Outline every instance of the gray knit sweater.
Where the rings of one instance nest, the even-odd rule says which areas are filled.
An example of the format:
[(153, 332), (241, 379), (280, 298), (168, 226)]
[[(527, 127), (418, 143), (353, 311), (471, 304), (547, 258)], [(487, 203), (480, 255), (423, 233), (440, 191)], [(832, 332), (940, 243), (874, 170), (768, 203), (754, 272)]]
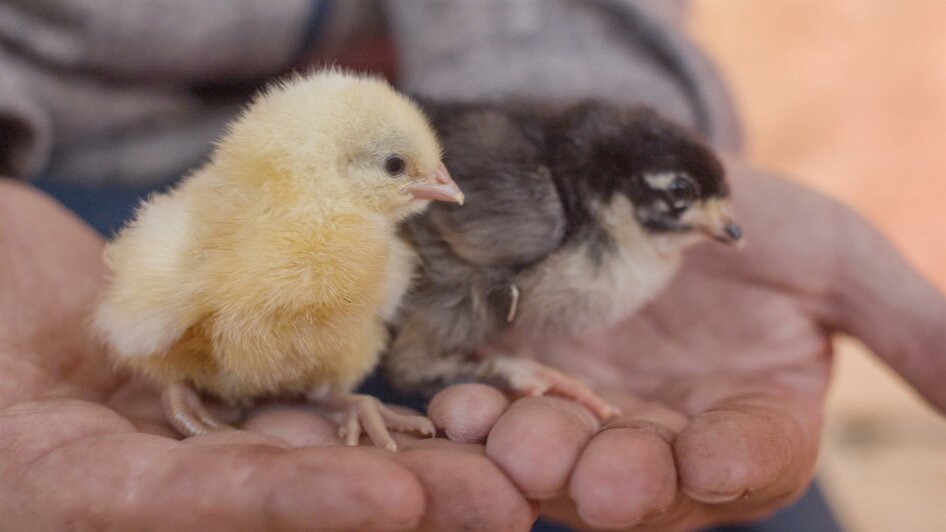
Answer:
[(70, 181), (153, 183), (175, 177), (199, 162), (225, 123), (248, 97), (250, 88), (304, 64), (314, 48), (330, 60), (374, 12), (382, 8), (399, 55), (401, 87), (411, 92), (450, 99), (492, 99), (507, 96), (564, 99), (595, 97), (652, 105), (668, 116), (692, 127), (723, 149), (734, 151), (739, 147), (738, 125), (723, 85), (709, 63), (682, 35), (683, 0), (272, 0), (6, 0), (0, 4), (0, 174), (26, 178), (42, 175)]

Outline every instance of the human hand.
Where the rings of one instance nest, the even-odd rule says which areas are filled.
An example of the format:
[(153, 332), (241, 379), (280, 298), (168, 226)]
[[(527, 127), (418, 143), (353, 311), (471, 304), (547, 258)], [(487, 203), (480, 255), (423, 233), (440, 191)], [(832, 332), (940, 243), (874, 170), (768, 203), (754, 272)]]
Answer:
[[(841, 331), (860, 338), (938, 408), (946, 406), (946, 300), (901, 259), (895, 250), (863, 220), (835, 202), (788, 182), (739, 170), (734, 180), (736, 210), (749, 242), (742, 252), (709, 243), (694, 249), (668, 291), (638, 315), (611, 330), (582, 340), (552, 341), (537, 349), (545, 362), (594, 382), (601, 394), (622, 408), (625, 416), (602, 427), (579, 405), (554, 397), (523, 398), (504, 410), (491, 390), (472, 384), (442, 391), (431, 404), (431, 417), (455, 439), (474, 440), (487, 434), (486, 452), (528, 497), (542, 501), (542, 513), (568, 523), (605, 528), (649, 527), (664, 530), (686, 529), (759, 518), (797, 498), (810, 483), (818, 449), (824, 397), (831, 371), (831, 334)], [(477, 423), (456, 413), (469, 410), (472, 403), (492, 405)]]
[(227, 431), (179, 441), (165, 420), (154, 388), (112, 371), (102, 352), (89, 339), (85, 320), (103, 281), (102, 242), (92, 231), (47, 198), (21, 185), (0, 179), (0, 479), (0, 512), (5, 530), (113, 529), (234, 530), (280, 529), (370, 530), (385, 529), (526, 529), (535, 517), (535, 509), (483, 454), (482, 446), (464, 445), (442, 440), (403, 441), (404, 452), (392, 453), (370, 447), (339, 447), (334, 424), (298, 408), (266, 407), (244, 423), (251, 431)]

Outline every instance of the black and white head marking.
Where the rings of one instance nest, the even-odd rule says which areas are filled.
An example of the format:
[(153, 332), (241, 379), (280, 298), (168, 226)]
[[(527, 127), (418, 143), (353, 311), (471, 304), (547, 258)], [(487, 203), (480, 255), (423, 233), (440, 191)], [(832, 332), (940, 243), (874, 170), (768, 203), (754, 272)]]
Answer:
[(591, 203), (609, 204), (616, 195), (625, 196), (633, 207), (635, 218), (646, 232), (656, 235), (668, 235), (701, 232), (732, 243), (740, 239), (738, 227), (731, 223), (728, 202), (729, 190), (723, 165), (712, 150), (684, 128), (661, 117), (651, 109), (644, 107), (622, 107), (600, 102), (585, 102), (566, 111), (553, 128), (551, 157), (554, 161), (553, 170), (559, 178), (558, 183), (571, 226), (571, 233), (576, 234), (594, 218)]
[(701, 188), (698, 182), (685, 171), (668, 171), (644, 173), (641, 178), (648, 193), (639, 194), (636, 203), (636, 215), (643, 225), (649, 229), (656, 231), (684, 231), (690, 229), (681, 219), (683, 215), (701, 196)]

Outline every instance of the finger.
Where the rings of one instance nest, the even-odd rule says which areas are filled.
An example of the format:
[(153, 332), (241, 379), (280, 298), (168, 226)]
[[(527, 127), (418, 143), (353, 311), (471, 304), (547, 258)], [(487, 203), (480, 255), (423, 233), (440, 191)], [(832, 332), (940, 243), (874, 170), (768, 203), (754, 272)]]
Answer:
[(942, 411), (946, 411), (946, 333), (946, 298), (903, 259), (888, 241), (865, 221), (852, 213), (846, 211), (841, 219), (835, 285), (834, 304), (830, 310), (829, 320), (841, 330), (861, 339), (890, 366), (909, 381), (925, 398)]
[(399, 441), (399, 450), (404, 451), (437, 450), (446, 450), (452, 452), (468, 452), (480, 455), (485, 457), (485, 450), (483, 445), (471, 444), (454, 442), (444, 438), (416, 438), (409, 440), (403, 442)]
[[(89, 227), (53, 199), (22, 183), (0, 177), (0, 283), (3, 303), (0, 307), (0, 343), (5, 344), (3, 351), (17, 356), (0, 357), (0, 372), (17, 386), (0, 386), (0, 405), (50, 395), (51, 386), (66, 383), (81, 389), (88, 396), (103, 398), (117, 383), (115, 372), (102, 370), (107, 366), (103, 355), (90, 340), (87, 324), (81, 317), (87, 314), (99, 296), (106, 269), (101, 259), (102, 239)], [(31, 353), (27, 360), (22, 353)]]
[(427, 499), (426, 512), (419, 528), (425, 530), (528, 530), (538, 513), (506, 476), (481, 453), (471, 452), (468, 445), (461, 445), (459, 449), (452, 450), (457, 444), (443, 440), (425, 440), (424, 447), (404, 450), (395, 454), (397, 460), (417, 475), (424, 487)]
[(529, 498), (538, 499), (551, 497), (565, 489), (567, 481), (581, 450), (598, 427), (598, 422), (592, 413), (575, 402), (559, 398), (543, 396), (519, 399), (497, 421), (487, 440), (486, 453), (513, 481)]
[(575, 504), (578, 514), (584, 522), (599, 528), (625, 528), (668, 513), (677, 499), (677, 476), (671, 444), (674, 435), (669, 429), (647, 422), (624, 421), (595, 435), (583, 451), (576, 465), (569, 484), (569, 493)]
[(634, 394), (624, 392), (610, 391), (604, 394), (605, 398), (611, 401), (621, 409), (623, 416), (606, 424), (604, 428), (611, 428), (629, 425), (637, 427), (645, 427), (649, 430), (659, 428), (660, 435), (666, 435), (664, 428), (669, 429), (673, 435), (682, 430), (690, 419), (684, 413), (663, 403), (650, 400), (645, 400)]
[[(87, 528), (131, 529), (143, 521), (166, 529), (200, 529), (206, 527), (237, 530), (268, 529), (304, 530), (316, 526), (323, 529), (381, 529), (413, 526), (423, 511), (423, 496), (413, 476), (387, 459), (360, 451), (341, 448), (313, 448), (289, 451), (259, 445), (167, 446), (167, 440), (149, 441), (150, 436), (130, 435), (107, 442), (89, 441), (75, 444), (48, 458), (31, 472), (28, 491), (45, 500), (48, 507), (60, 509), (57, 518), (71, 525), (84, 522)], [(141, 466), (139, 453), (162, 458)], [(134, 476), (121, 472), (121, 466), (131, 466)]]
[(289, 443), (275, 436), (244, 430), (239, 430), (231, 428), (225, 428), (211, 431), (206, 433), (186, 438), (180, 441), (186, 445), (211, 445), (234, 444), (246, 444), (265, 445), (280, 448), (288, 449), (292, 447)]
[(781, 498), (800, 491), (810, 480), (817, 450), (820, 416), (816, 402), (787, 395), (755, 395), (724, 400), (709, 410), (694, 417), (675, 440), (674, 449), (681, 489), (693, 499), (710, 504), (723, 504), (740, 498), (761, 503)]
[(509, 405), (508, 399), (496, 388), (484, 384), (472, 383), (451, 386), (441, 391), (432, 399), (428, 408), (428, 415), (437, 427), (443, 429), (448, 438), (454, 441), (464, 443), (483, 443), (496, 422)]
[[(769, 284), (787, 289), (829, 328), (843, 331), (861, 339), (890, 366), (905, 378), (928, 400), (943, 412), (946, 408), (946, 337), (946, 300), (940, 292), (921, 276), (881, 234), (860, 216), (843, 205), (794, 183), (737, 168), (734, 177), (749, 173), (733, 188), (737, 209), (754, 222), (748, 229), (765, 236), (764, 245), (750, 245), (742, 261), (729, 265), (756, 279), (766, 279)], [(763, 197), (779, 197), (780, 209), (773, 209), (765, 202), (757, 201)], [(786, 218), (787, 211), (795, 214)]]
[[(424, 490), (414, 475), (383, 452), (372, 449), (314, 448), (287, 450), (270, 445), (231, 443), (186, 444), (165, 438), (131, 432), (127, 423), (102, 408), (72, 402), (69, 410), (54, 410), (55, 424), (41, 412), (4, 418), (3, 440), (21, 448), (8, 456), (23, 457), (16, 490), (0, 498), (5, 522), (22, 522), (39, 529), (134, 529), (144, 522), (157, 529), (328, 529), (385, 529), (410, 528), (418, 522), (424, 512)], [(17, 442), (52, 442), (56, 444), (37, 455), (24, 451)]]
[(289, 407), (272, 407), (254, 414), (241, 425), (243, 429), (275, 437), (295, 447), (340, 445), (342, 443), (338, 435), (338, 428), (336, 424), (322, 416), (316, 414), (310, 411)]

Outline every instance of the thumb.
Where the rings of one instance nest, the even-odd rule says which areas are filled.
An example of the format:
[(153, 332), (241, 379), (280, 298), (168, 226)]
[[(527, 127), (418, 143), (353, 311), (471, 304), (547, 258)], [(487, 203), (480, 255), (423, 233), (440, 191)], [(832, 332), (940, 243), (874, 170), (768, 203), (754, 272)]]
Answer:
[(210, 435), (183, 442), (136, 432), (128, 421), (100, 405), (73, 400), (52, 400), (33, 403), (21, 403), (0, 411), (0, 453), (5, 476), (18, 479), (15, 483), (0, 483), (0, 512), (11, 529), (61, 529), (264, 530), (385, 530), (414, 527), (425, 511), (425, 494), (416, 475), (381, 452), (371, 449), (320, 447), (285, 449), (238, 433)]
[(831, 324), (839, 330), (861, 339), (888, 365), (903, 377), (924, 397), (942, 412), (946, 412), (946, 297), (912, 268), (882, 235), (858, 215), (850, 213), (840, 221), (844, 245), (838, 252), (834, 300), (831, 307)]

